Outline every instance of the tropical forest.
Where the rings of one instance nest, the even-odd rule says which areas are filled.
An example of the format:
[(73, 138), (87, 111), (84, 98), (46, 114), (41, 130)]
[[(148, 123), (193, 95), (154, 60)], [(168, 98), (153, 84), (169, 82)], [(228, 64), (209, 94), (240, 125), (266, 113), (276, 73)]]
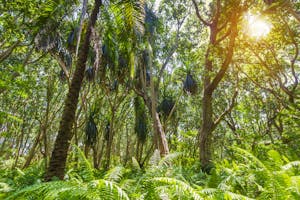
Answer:
[(300, 0), (0, 0), (0, 199), (7, 200), (253, 200), (300, 200)]

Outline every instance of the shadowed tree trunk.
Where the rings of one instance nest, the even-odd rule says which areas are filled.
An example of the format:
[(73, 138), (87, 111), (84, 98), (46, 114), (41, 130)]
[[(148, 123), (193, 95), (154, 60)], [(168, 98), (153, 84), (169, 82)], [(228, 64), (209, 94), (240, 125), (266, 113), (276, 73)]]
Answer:
[[(226, 114), (222, 114), (215, 122), (213, 118), (214, 114), (213, 105), (213, 100), (212, 96), (214, 92), (217, 88), (220, 82), (223, 78), (232, 60), (234, 50), (235, 40), (238, 32), (237, 28), (237, 24), (241, 13), (241, 8), (237, 5), (232, 5), (235, 9), (230, 13), (231, 17), (228, 18), (227, 21), (223, 22), (220, 21), (221, 13), (221, 1), (219, 0), (215, 3), (216, 10), (212, 19), (210, 22), (203, 19), (198, 8), (198, 6), (195, 0), (193, 2), (196, 12), (196, 14), (200, 22), (205, 25), (209, 28), (210, 34), (209, 42), (205, 57), (205, 72), (203, 78), (203, 85), (202, 108), (202, 121), (201, 128), (199, 131), (200, 146), (199, 144), (200, 152), (200, 157), (201, 167), (204, 172), (209, 172), (212, 166), (212, 151), (211, 147), (213, 140), (213, 131), (224, 116)], [(225, 57), (218, 71), (215, 70), (213, 59), (214, 58), (213, 51), (224, 39), (228, 39), (227, 49)], [(225, 30), (225, 34), (223, 29), (227, 27), (226, 32)], [(230, 112), (228, 109), (225, 113)]]
[(79, 57), (77, 61), (76, 67), (71, 83), (68, 94), (65, 101), (65, 104), (59, 129), (50, 161), (49, 167), (47, 170), (45, 178), (46, 181), (50, 181), (54, 176), (60, 179), (64, 179), (65, 170), (67, 155), (71, 140), (73, 136), (71, 129), (75, 118), (75, 114), (78, 102), (78, 98), (83, 80), (89, 48), (91, 32), (96, 22), (100, 7), (102, 4), (102, 0), (95, 0), (95, 4), (90, 18), (86, 32), (85, 38), (83, 42), (82, 47), (79, 52)]
[[(209, 171), (211, 167), (212, 155), (211, 150), (211, 146), (212, 142), (213, 132), (217, 125), (220, 121), (216, 123), (213, 118), (213, 100), (212, 95), (213, 93), (224, 76), (232, 60), (234, 49), (235, 39), (237, 35), (237, 22), (238, 21), (234, 20), (230, 28), (231, 29), (231, 33), (229, 37), (229, 42), (227, 54), (225, 60), (222, 65), (220, 69), (212, 81), (210, 78), (210, 76), (208, 73), (204, 78), (204, 90), (202, 100), (202, 125), (200, 131), (200, 160), (203, 171)], [(205, 68), (206, 72), (212, 72), (212, 62), (210, 58), (210, 51), (208, 48), (206, 56), (206, 63)], [(214, 46), (216, 41), (217, 31), (212, 25), (211, 30), (211, 36), (210, 45)]]

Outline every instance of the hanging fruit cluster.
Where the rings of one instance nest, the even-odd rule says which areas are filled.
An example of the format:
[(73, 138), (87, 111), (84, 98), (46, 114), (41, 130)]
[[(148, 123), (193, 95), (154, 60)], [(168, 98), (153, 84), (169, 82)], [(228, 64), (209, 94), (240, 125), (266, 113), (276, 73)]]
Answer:
[(162, 114), (164, 117), (168, 117), (170, 114), (172, 110), (175, 105), (175, 102), (172, 97), (170, 97), (168, 96), (164, 98), (158, 107), (158, 112)]
[(142, 98), (140, 97), (135, 97), (134, 101), (135, 111), (135, 131), (137, 135), (138, 140), (142, 142), (143, 143), (146, 141), (148, 129), (147, 126), (147, 119), (145, 106)]
[(90, 114), (90, 115), (87, 122), (85, 131), (86, 135), (86, 145), (90, 146), (94, 146), (96, 144), (97, 140), (97, 136), (98, 132), (96, 124), (94, 120), (93, 114)]
[(183, 88), (185, 92), (189, 94), (194, 95), (197, 93), (197, 84), (196, 82), (190, 73), (188, 73), (185, 80), (183, 84)]

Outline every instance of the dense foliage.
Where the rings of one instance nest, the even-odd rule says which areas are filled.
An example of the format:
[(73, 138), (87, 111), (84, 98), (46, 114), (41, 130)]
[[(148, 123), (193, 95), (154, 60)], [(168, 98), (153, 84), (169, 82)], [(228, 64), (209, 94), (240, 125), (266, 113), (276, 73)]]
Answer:
[(236, 199), (300, 199), (300, 90), (299, 86), (300, 66), (300, 0), (255, 1), (235, 0), (173, 0), (93, 0), (53, 0), (35, 1), (3, 0), (0, 5), (0, 199)]

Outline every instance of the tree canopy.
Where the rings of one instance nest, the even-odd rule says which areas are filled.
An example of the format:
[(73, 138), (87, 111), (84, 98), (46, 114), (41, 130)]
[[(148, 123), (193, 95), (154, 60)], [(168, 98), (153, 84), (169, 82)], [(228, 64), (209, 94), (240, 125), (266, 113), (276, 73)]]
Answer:
[(0, 4), (0, 193), (0, 199), (203, 199), (300, 199), (300, 90), (299, 86), (300, 70), (300, 0), (273, 0), (269, 1), (239, 0), (171, 0), (79, 0), (9, 1), (3, 0)]

